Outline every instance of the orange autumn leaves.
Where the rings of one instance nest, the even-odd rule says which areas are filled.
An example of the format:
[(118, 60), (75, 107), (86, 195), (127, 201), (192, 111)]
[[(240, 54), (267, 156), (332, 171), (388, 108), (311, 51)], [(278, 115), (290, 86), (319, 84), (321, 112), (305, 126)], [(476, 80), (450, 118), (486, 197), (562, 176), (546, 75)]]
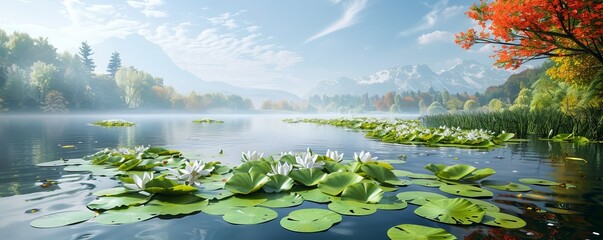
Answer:
[(577, 83), (583, 83), (586, 74), (592, 76), (593, 71), (598, 71), (603, 65), (603, 1), (596, 0), (503, 0), (489, 1), (481, 0), (479, 4), (474, 4), (467, 13), (469, 17), (477, 22), (478, 26), (457, 34), (455, 42), (467, 50), (477, 43), (495, 44), (494, 55), (497, 65), (506, 68), (516, 68), (526, 61), (544, 58), (552, 58), (557, 64), (557, 70), (549, 71), (553, 77), (570, 78)]

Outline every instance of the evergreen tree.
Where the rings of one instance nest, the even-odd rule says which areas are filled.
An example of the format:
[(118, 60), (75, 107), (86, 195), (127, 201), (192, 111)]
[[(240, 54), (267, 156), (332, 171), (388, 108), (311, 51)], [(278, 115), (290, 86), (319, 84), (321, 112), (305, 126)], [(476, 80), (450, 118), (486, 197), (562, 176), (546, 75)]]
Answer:
[(107, 67), (107, 70), (108, 74), (111, 78), (115, 78), (115, 75), (121, 66), (122, 68), (120, 54), (117, 52), (113, 52), (110, 58), (109, 63)]
[(94, 53), (91, 48), (90, 45), (88, 45), (86, 41), (83, 41), (79, 50), (79, 56), (84, 64), (90, 72), (93, 72), (96, 66), (93, 59), (89, 57), (91, 57)]

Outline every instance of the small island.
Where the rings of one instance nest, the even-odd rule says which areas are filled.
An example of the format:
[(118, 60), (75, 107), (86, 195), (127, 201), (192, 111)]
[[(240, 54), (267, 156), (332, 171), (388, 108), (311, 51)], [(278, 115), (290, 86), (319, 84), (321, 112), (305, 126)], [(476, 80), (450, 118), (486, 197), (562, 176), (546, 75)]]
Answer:
[(191, 121), (194, 123), (224, 123), (224, 121), (220, 120), (211, 119), (207, 118), (202, 118), (204, 119), (199, 119)]
[(127, 121), (120, 119), (110, 119), (108, 120), (104, 120), (91, 123), (91, 125), (97, 126), (108, 127), (128, 127), (135, 126), (135, 123)]

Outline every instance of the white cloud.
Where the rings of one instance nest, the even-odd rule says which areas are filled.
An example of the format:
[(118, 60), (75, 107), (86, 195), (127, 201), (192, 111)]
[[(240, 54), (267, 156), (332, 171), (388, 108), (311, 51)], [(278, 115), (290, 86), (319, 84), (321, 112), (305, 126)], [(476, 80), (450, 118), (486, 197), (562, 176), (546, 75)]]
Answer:
[(485, 53), (490, 54), (494, 52), (494, 45), (492, 44), (484, 44), (483, 46), (479, 48), (477, 52), (481, 53)]
[(251, 33), (256, 32), (258, 31), (260, 27), (256, 26), (249, 26), (251, 27), (247, 27), (246, 30)]
[(240, 15), (240, 13), (246, 12), (246, 10), (242, 10), (233, 14), (229, 12), (226, 12), (216, 17), (208, 18), (207, 20), (214, 25), (224, 26), (225, 27), (229, 29), (233, 29), (238, 27), (238, 25), (234, 19), (232, 18), (239, 15)]
[(366, 6), (367, 0), (356, 0), (345, 7), (344, 14), (335, 22), (320, 32), (309, 38), (304, 43), (310, 42), (317, 39), (334, 32), (354, 25), (357, 21), (357, 16)]
[(147, 17), (153, 17), (158, 18), (167, 16), (167, 13), (158, 10), (155, 8), (159, 7), (164, 4), (162, 0), (127, 0), (127, 4), (136, 9), (141, 9), (141, 13), (142, 13)]
[(429, 44), (434, 42), (443, 41), (451, 41), (453, 36), (450, 32), (444, 31), (439, 31), (437, 30), (432, 32), (420, 35), (417, 39), (417, 42), (422, 45)]
[(195, 33), (189, 24), (167, 24), (160, 26), (154, 30), (141, 32), (145, 37), (161, 46), (177, 65), (189, 71), (203, 79), (214, 81), (227, 81), (239, 86), (255, 87), (262, 86), (272, 86), (274, 80), (288, 78), (288, 69), (301, 61), (302, 57), (295, 52), (283, 49), (283, 47), (272, 44), (265, 44), (269, 39), (257, 31), (260, 27), (252, 26), (253, 31), (228, 31), (228, 26), (221, 22), (216, 24), (215, 28), (206, 29)]
[(466, 7), (462, 6), (447, 6), (448, 2), (447, 0), (442, 0), (433, 6), (429, 8), (432, 8), (427, 14), (423, 16), (422, 20), (419, 24), (412, 28), (403, 31), (398, 34), (402, 36), (408, 35), (415, 32), (428, 29), (434, 26), (442, 19), (446, 19), (456, 15), (460, 13)]

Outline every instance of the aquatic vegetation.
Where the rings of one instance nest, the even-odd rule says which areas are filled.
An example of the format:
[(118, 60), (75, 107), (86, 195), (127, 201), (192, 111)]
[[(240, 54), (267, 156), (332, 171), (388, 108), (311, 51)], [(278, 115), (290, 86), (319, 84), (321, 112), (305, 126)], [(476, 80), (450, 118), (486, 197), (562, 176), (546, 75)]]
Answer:
[(211, 119), (207, 118), (202, 118), (204, 119), (199, 119), (191, 121), (194, 123), (209, 123), (207, 124), (216, 123), (224, 123), (224, 121), (220, 120)]
[[(71, 171), (88, 171), (95, 175), (116, 176), (123, 186), (98, 190), (92, 194), (97, 197), (86, 205), (90, 211), (79, 211), (56, 213), (41, 217), (31, 222), (32, 227), (48, 228), (80, 223), (91, 219), (102, 224), (123, 224), (144, 221), (155, 217), (194, 214), (198, 212), (221, 216), (225, 222), (239, 225), (258, 224), (278, 219), (278, 213), (270, 208), (285, 208), (303, 206), (280, 219), (281, 226), (291, 231), (308, 233), (328, 230), (332, 226), (342, 221), (342, 215), (364, 216), (380, 211), (401, 211), (410, 204), (421, 205), (414, 211), (417, 215), (434, 221), (452, 224), (479, 224), (507, 228), (522, 228), (526, 223), (517, 217), (504, 213), (495, 204), (471, 198), (494, 197), (493, 192), (483, 189), (477, 181), (494, 174), (495, 170), (487, 168), (481, 169), (465, 164), (446, 165), (438, 164), (429, 164), (424, 167), (434, 174), (415, 173), (395, 168), (401, 163), (394, 160), (379, 160), (368, 152), (355, 153), (353, 159), (345, 160), (342, 154), (330, 150), (324, 155), (314, 154), (311, 150), (298, 154), (287, 152), (276, 157), (250, 151), (241, 154), (241, 164), (232, 168), (221, 163), (187, 159), (178, 151), (146, 146), (105, 149), (80, 159), (62, 160), (39, 164), (39, 166), (62, 166)], [(405, 236), (439, 236), (445, 239), (454, 239), (453, 235), (441, 230), (415, 225), (399, 225), (390, 229), (387, 234), (393, 239), (399, 239)], [(482, 180), (481, 185), (501, 191), (531, 191), (529, 187), (521, 184), (487, 180)], [(439, 191), (470, 198), (450, 198), (434, 192), (401, 190), (398, 186), (405, 186), (411, 184), (436, 187)], [(522, 183), (552, 186), (560, 186), (563, 184), (542, 179), (519, 179)], [(326, 205), (329, 210), (320, 208), (303, 208), (304, 200)], [(411, 182), (403, 177), (418, 177)]]
[[(323, 119), (285, 119), (284, 122), (295, 123), (303, 122), (308, 123), (330, 125), (362, 130), (366, 131), (365, 136), (369, 138), (373, 138), (378, 139), (384, 142), (403, 144), (423, 144), (431, 146), (465, 147), (478, 148), (487, 148), (496, 146), (510, 140), (514, 135), (513, 133), (506, 133), (503, 131), (498, 135), (491, 131), (481, 129), (463, 130), (457, 127), (451, 127), (441, 126), (437, 128), (432, 128), (421, 126), (420, 122), (416, 120), (387, 120), (372, 118), (357, 117), (353, 118)], [(361, 154), (353, 156), (355, 160), (362, 161), (373, 161), (369, 152), (367, 157), (362, 151)]]
[(453, 235), (440, 228), (435, 228), (418, 225), (410, 224), (402, 224), (390, 228), (387, 232), (388, 237), (393, 240), (416, 239), (430, 239), (453, 240), (458, 239)]
[(591, 141), (587, 138), (582, 136), (577, 136), (573, 134), (559, 134), (552, 137), (551, 140), (557, 142), (562, 142), (581, 143), (587, 143)]
[(135, 126), (135, 123), (120, 119), (110, 119), (108, 120), (104, 120), (91, 123), (91, 125), (107, 127), (126, 127)]

